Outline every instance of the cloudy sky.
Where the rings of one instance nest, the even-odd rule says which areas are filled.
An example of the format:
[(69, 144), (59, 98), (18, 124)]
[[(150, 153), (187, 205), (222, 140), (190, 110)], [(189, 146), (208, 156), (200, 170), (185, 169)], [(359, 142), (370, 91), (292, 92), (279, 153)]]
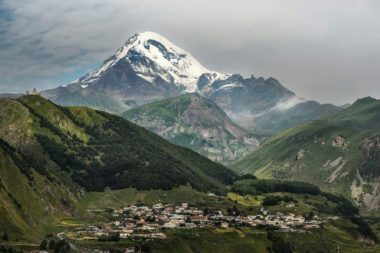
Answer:
[(320, 0), (316, 1), (290, 0), (285, 1), (225, 0), (80, 0), (0, 0), (0, 92), (17, 92), (36, 87), (40, 90), (59, 86), (79, 77), (98, 66), (130, 37), (135, 33), (143, 31), (154, 31), (161, 34), (190, 53), (208, 68), (226, 73), (241, 73), (247, 76), (252, 73), (256, 76), (275, 77), (285, 86), (304, 98), (339, 104), (353, 102), (356, 98), (370, 95), (380, 99), (380, 1), (352, 0)]

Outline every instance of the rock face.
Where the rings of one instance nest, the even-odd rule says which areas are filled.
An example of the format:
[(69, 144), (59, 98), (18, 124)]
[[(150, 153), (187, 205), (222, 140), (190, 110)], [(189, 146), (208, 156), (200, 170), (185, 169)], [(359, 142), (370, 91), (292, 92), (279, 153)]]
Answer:
[(258, 146), (259, 142), (258, 138), (248, 132), (229, 119), (222, 109), (217, 106), (214, 102), (201, 96), (197, 93), (193, 93), (141, 106), (128, 111), (123, 114), (124, 117), (152, 131), (176, 144), (190, 148), (206, 156), (215, 161), (224, 163), (228, 163), (241, 157)]
[(257, 78), (253, 76), (246, 78), (238, 74), (231, 75), (211, 71), (204, 67), (186, 51), (178, 47), (163, 37), (153, 32), (144, 32), (133, 36), (112, 56), (107, 59), (100, 68), (91, 72), (67, 85), (41, 92), (41, 95), (61, 105), (81, 105), (116, 113), (121, 113), (136, 106), (187, 93), (197, 92), (215, 102), (236, 122), (252, 130), (270, 134), (286, 129), (306, 120), (317, 119), (340, 109), (332, 105), (321, 105), (316, 102), (308, 101), (298, 98), (295, 94), (284, 87), (274, 78), (265, 79), (261, 77)]
[(331, 143), (332, 147), (336, 147), (341, 149), (343, 150), (347, 150), (348, 146), (348, 144), (346, 142), (344, 137), (339, 135), (337, 136), (335, 136)]
[(292, 128), (267, 140), (263, 145), (242, 159), (231, 165), (234, 170), (240, 173), (254, 173), (257, 177), (283, 179), (309, 182), (319, 186), (322, 190), (345, 195), (367, 210), (380, 210), (380, 101), (372, 98), (364, 98), (357, 101), (351, 106), (323, 120), (315, 121)]

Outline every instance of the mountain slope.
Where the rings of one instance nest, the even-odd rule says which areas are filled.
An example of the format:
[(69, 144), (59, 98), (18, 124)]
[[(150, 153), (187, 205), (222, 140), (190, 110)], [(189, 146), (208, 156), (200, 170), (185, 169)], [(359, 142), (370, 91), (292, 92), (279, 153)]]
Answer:
[(37, 241), (42, 239), (46, 234), (61, 218), (65, 217), (80, 216), (80, 212), (77, 206), (77, 200), (81, 194), (79, 187), (74, 187), (69, 178), (62, 175), (59, 176), (51, 174), (48, 178), (40, 169), (36, 170), (31, 162), (6, 143), (0, 139), (0, 159), (1, 163), (0, 170), (0, 234), (7, 233), (11, 240), (19, 239), (23, 241)]
[(320, 104), (314, 101), (307, 101), (298, 97), (292, 92), (281, 85), (279, 81), (273, 78), (265, 79), (261, 77), (257, 78), (253, 76), (249, 78), (244, 78), (240, 75), (236, 74), (223, 79), (214, 80), (207, 78), (209, 74), (202, 75), (198, 84), (201, 94), (212, 99), (237, 123), (250, 130), (264, 134), (273, 134), (292, 127), (300, 123), (324, 117), (340, 110), (339, 107), (329, 104)]
[(286, 105), (291, 102), (299, 99), (291, 99), (283, 103), (279, 103), (274, 107), (259, 114), (254, 116), (251, 125), (250, 123), (250, 128), (258, 132), (269, 134), (277, 133), (290, 128), (299, 124), (306, 121), (321, 119), (327, 116), (337, 112), (342, 109), (338, 107), (331, 104), (321, 104), (315, 101), (303, 101), (298, 103), (294, 105)]
[(50, 170), (55, 169), (70, 175), (71, 179), (88, 190), (102, 191), (106, 187), (117, 189), (129, 187), (135, 187), (139, 189), (169, 189), (175, 186), (189, 184), (199, 191), (212, 191), (220, 193), (224, 192), (224, 183), (230, 182), (234, 175), (230, 170), (203, 157), (190, 150), (172, 144), (142, 128), (119, 117), (106, 113), (90, 109), (77, 107), (69, 108), (60, 107), (39, 96), (25, 96), (16, 100), (2, 99), (0, 113), (2, 120), (0, 127), (0, 137), (9, 144), (42, 168), (49, 176)]
[(232, 166), (234, 170), (240, 173), (255, 173), (258, 177), (285, 179), (304, 181), (318, 185), (324, 190), (345, 195), (364, 207), (370, 209), (380, 209), (380, 124), (380, 101), (372, 98), (364, 98), (357, 101), (351, 106), (325, 119), (307, 123), (285, 131), (269, 139), (258, 149), (237, 162)]
[[(315, 102), (311, 105), (284, 87), (280, 82), (273, 78), (252, 77), (246, 78), (238, 74), (223, 74), (209, 70), (203, 66), (186, 51), (178, 47), (165, 38), (153, 32), (144, 32), (136, 34), (127, 40), (125, 44), (103, 63), (101, 67), (64, 86), (41, 92), (41, 95), (60, 105), (75, 105), (86, 106), (119, 114), (136, 106), (187, 93), (197, 92), (215, 102), (237, 123), (250, 130), (272, 134), (311, 119), (318, 119), (340, 109), (332, 105), (321, 105)], [(292, 109), (296, 104), (298, 108)]]
[(196, 93), (192, 93), (177, 97), (155, 102), (135, 108), (123, 113), (123, 117), (154, 132), (164, 138), (176, 144), (184, 146), (189, 148), (208, 157), (213, 160), (227, 163), (240, 157), (258, 146), (258, 140), (245, 130), (229, 119), (225, 112), (212, 101), (202, 97)]

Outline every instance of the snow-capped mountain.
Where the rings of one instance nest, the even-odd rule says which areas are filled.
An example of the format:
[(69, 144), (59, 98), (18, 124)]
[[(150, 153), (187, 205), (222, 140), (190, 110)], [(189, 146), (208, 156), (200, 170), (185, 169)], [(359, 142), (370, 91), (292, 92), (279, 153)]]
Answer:
[(65, 105), (84, 105), (113, 112), (121, 112), (135, 105), (143, 104), (164, 98), (176, 96), (183, 93), (193, 92), (198, 91), (198, 86), (199, 77), (207, 72), (213, 79), (229, 77), (209, 70), (203, 66), (190, 54), (184, 50), (178, 47), (165, 38), (156, 33), (150, 32), (144, 32), (136, 34), (126, 41), (126, 43), (104, 62), (101, 67), (66, 85), (50, 90), (42, 92), (41, 94), (57, 103)]
[[(101, 77), (105, 73), (111, 68), (115, 66), (119, 61), (124, 60), (129, 63), (137, 75), (147, 81), (152, 82), (158, 78), (163, 80), (168, 83), (174, 83), (182, 90), (186, 92), (192, 92), (197, 91), (197, 83), (200, 75), (211, 72), (203, 66), (187, 52), (171, 43), (170, 41), (158, 34), (153, 32), (145, 32), (136, 34), (127, 41), (113, 56), (106, 60), (100, 68), (71, 83), (70, 85), (80, 84), (83, 89), (96, 83)], [(212, 74), (220, 75), (218, 72)]]
[[(231, 75), (211, 71), (202, 65), (189, 53), (175, 45), (157, 33), (149, 32), (142, 32), (133, 36), (97, 69), (66, 85), (40, 93), (40, 94), (56, 103), (63, 105), (80, 105), (87, 106), (116, 113), (121, 113), (131, 108), (151, 102), (188, 93), (197, 92), (204, 96), (213, 100), (236, 121), (248, 128), (254, 129), (258, 124), (263, 126), (262, 122), (257, 122), (257, 118), (263, 114), (273, 114), (281, 110), (281, 114), (285, 114), (292, 108), (304, 104), (295, 94), (284, 87), (274, 78), (265, 79), (261, 77), (257, 78), (253, 76), (246, 78), (238, 74)], [(311, 111), (312, 119), (322, 116), (318, 111), (315, 116)], [(291, 123), (283, 125), (293, 125), (300, 122), (295, 118)]]

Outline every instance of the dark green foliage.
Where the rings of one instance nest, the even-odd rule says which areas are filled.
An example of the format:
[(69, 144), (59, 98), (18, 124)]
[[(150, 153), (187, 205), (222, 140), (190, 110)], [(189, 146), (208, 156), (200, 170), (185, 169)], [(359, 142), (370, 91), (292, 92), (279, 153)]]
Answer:
[(236, 206), (233, 206), (233, 208), (227, 208), (227, 211), (228, 215), (236, 216), (240, 215), (240, 212)]
[(118, 233), (113, 233), (111, 234), (106, 236), (104, 235), (105, 236), (101, 236), (97, 239), (100, 241), (119, 241), (120, 239), (120, 234)]
[(291, 253), (293, 252), (291, 244), (287, 242), (280, 236), (274, 232), (272, 231), (268, 231), (267, 234), (267, 239), (271, 241), (272, 241), (272, 246), (269, 248), (270, 252), (277, 253)]
[(68, 165), (68, 160), (65, 154), (67, 150), (67, 148), (63, 145), (56, 142), (48, 137), (44, 135), (36, 135), (37, 139), (39, 142), (44, 148), (48, 153), (51, 159), (55, 162), (62, 168), (66, 170), (66, 168)]
[(267, 193), (284, 192), (300, 194), (304, 194), (319, 195), (321, 192), (318, 187), (311, 184), (307, 183), (292, 181), (265, 180), (243, 180), (241, 181), (236, 181), (232, 186), (232, 190), (242, 195), (250, 194), (257, 195), (255, 194)]
[(269, 195), (270, 196), (266, 196), (263, 200), (263, 206), (271, 206), (280, 204), (282, 202), (292, 202), (296, 203), (297, 201), (291, 197), (289, 196), (285, 196)]
[(3, 185), (1, 181), (0, 182), (0, 189), (2, 188), (10, 199), (11, 199), (13, 203), (17, 208), (17, 209), (21, 210), (22, 209), (22, 205), (12, 194), (12, 193), (8, 191), (6, 187)]
[(23, 253), (23, 251), (21, 250), (15, 249), (11, 247), (6, 247), (3, 245), (1, 245), (0, 248), (0, 253)]
[[(90, 191), (102, 191), (107, 187), (118, 189), (133, 187), (140, 190), (159, 189), (168, 190), (181, 185), (190, 185), (199, 191), (209, 191), (219, 194), (226, 194), (225, 184), (233, 183), (236, 174), (225, 167), (210, 160), (188, 149), (171, 144), (158, 136), (119, 117), (103, 112), (82, 108), (64, 108), (45, 101), (40, 97), (20, 98), (22, 103), (33, 115), (39, 126), (38, 132), (35, 136), (38, 142), (43, 148), (48, 156), (58, 167), (61, 171), (66, 173), (77, 183)], [(64, 129), (64, 125), (57, 125), (56, 121), (50, 121), (48, 116), (49, 109), (58, 117), (64, 117), (65, 122), (70, 121), (70, 129)], [(41, 161), (34, 161), (33, 167), (37, 170), (41, 168), (48, 169)], [(88, 142), (83, 140), (83, 136), (73, 135), (74, 127), (76, 132), (80, 130), (87, 135)], [(44, 170), (44, 174), (52, 175)], [(82, 118), (82, 114), (88, 118)], [(37, 154), (37, 157), (44, 154)], [(43, 104), (43, 108), (38, 107)]]
[(49, 249), (53, 250), (55, 247), (56, 242), (54, 240), (50, 240), (48, 245), (49, 247)]
[(31, 172), (31, 166), (27, 161), (26, 163), (27, 159), (23, 159), (24, 157), (20, 154), (12, 147), (7, 143), (4, 140), (0, 139), (0, 148), (10, 156), (17, 167), (19, 167), (22, 173), (31, 181), (33, 181), (33, 178)]
[(360, 233), (366, 237), (372, 238), (375, 242), (377, 242), (379, 241), (378, 238), (369, 225), (366, 221), (364, 221), (362, 217), (358, 216), (355, 216), (351, 218), (351, 220), (354, 224), (358, 225), (358, 229)]
[(59, 240), (55, 242), (54, 247), (54, 253), (65, 253), (70, 252), (70, 247), (69, 243), (65, 240)]
[(352, 204), (349, 200), (341, 196), (337, 196), (332, 194), (323, 192), (322, 195), (323, 196), (328, 200), (333, 202), (337, 204), (336, 211), (335, 209), (336, 213), (337, 213), (343, 216), (349, 217), (353, 217), (354, 216), (359, 215), (359, 209)]
[(358, 214), (359, 213), (359, 209), (357, 207), (353, 206), (351, 202), (346, 199), (345, 200), (340, 202), (337, 206), (337, 212), (344, 216), (354, 216)]
[(366, 221), (361, 217), (359, 213), (359, 209), (353, 205), (350, 201), (345, 198), (341, 196), (337, 196), (327, 193), (323, 193), (321, 194), (329, 200), (336, 203), (337, 205), (336, 210), (335, 208), (335, 213), (346, 217), (350, 219), (354, 224), (358, 225), (358, 229), (361, 234), (366, 237), (372, 238), (374, 241), (378, 242), (378, 239), (376, 235)]
[(48, 249), (48, 242), (45, 238), (41, 243), (39, 247), (41, 250), (45, 250)]
[(251, 174), (243, 174), (245, 175), (240, 175), (236, 177), (235, 181), (239, 181), (243, 180), (252, 179), (252, 180), (257, 179), (257, 177)]
[(210, 212), (207, 206), (206, 206), (203, 211), (203, 213), (204, 215), (208, 215)]

